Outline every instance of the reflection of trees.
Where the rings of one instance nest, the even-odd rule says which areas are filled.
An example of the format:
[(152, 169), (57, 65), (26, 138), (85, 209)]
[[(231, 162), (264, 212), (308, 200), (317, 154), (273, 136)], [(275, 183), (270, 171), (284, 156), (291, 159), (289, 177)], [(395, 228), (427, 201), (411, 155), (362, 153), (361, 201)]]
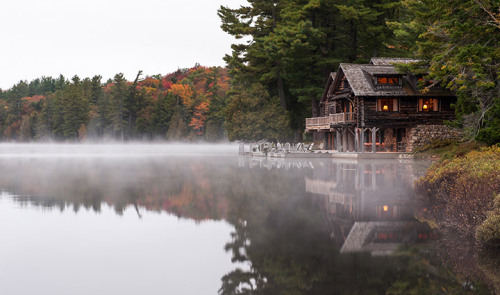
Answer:
[(183, 217), (187, 217), (197, 220), (222, 218), (226, 215), (228, 203), (225, 197), (227, 170), (220, 170), (222, 160), (227, 162), (227, 158), (215, 158), (211, 159), (191, 158), (180, 158), (108, 159), (14, 159), (1, 161), (0, 172), (3, 176), (0, 180), (0, 188), (17, 196), (16, 199), (21, 202), (28, 202), (43, 207), (64, 210), (70, 207), (76, 212), (82, 208), (99, 212), (103, 201), (111, 206), (121, 215), (126, 207), (133, 206), (153, 211), (167, 211)]

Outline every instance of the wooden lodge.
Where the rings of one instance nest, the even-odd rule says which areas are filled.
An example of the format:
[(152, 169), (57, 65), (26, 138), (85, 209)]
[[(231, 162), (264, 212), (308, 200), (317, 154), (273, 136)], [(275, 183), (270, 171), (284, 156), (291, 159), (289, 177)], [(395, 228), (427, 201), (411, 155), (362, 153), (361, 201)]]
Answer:
[(452, 93), (436, 84), (428, 84), (424, 92), (418, 81), (423, 77), (418, 75), (399, 73), (393, 64), (397, 63), (411, 63), (417, 60), (400, 58), (372, 58), (369, 64), (355, 64), (341, 63), (336, 73), (331, 73), (329, 77), (319, 105), (319, 115), (306, 119), (306, 132), (314, 133), (314, 141), (323, 141), (326, 149), (344, 152), (374, 152), (378, 151), (393, 152), (410, 152), (413, 146), (411, 142), (415, 140), (415, 129), (439, 125), (443, 126), (443, 121), (454, 119), (454, 112), (450, 105), (457, 100)]

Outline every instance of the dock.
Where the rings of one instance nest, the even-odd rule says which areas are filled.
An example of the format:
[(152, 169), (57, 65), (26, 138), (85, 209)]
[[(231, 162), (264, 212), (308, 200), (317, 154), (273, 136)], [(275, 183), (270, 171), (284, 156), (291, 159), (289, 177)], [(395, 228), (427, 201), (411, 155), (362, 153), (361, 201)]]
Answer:
[(315, 148), (313, 144), (305, 145), (300, 143), (296, 144), (291, 144), (287, 143), (283, 144), (277, 143), (262, 142), (260, 143), (252, 143), (240, 144), (239, 150), (239, 154), (243, 156), (266, 158), (328, 158), (351, 159), (406, 159), (414, 157), (411, 153), (405, 152), (339, 152), (335, 150), (326, 150), (321, 148), (321, 146)]

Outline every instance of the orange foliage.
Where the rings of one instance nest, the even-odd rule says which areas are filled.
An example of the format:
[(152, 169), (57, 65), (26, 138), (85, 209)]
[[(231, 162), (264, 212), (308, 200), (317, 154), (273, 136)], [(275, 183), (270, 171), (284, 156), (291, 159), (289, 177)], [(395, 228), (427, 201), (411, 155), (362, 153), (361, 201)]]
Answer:
[(158, 88), (160, 82), (159, 80), (148, 76), (144, 80), (139, 83), (141, 86), (154, 88)]
[(193, 99), (194, 91), (190, 85), (182, 84), (173, 84), (170, 89), (169, 92), (180, 97), (181, 98), (183, 103), (187, 108), (191, 108), (194, 102), (194, 97)]
[(191, 127), (195, 130), (197, 135), (199, 135), (203, 134), (203, 127), (205, 123), (206, 119), (206, 115), (209, 109), (209, 102), (207, 101), (203, 101), (198, 105), (196, 106), (194, 111), (193, 116), (189, 125)]

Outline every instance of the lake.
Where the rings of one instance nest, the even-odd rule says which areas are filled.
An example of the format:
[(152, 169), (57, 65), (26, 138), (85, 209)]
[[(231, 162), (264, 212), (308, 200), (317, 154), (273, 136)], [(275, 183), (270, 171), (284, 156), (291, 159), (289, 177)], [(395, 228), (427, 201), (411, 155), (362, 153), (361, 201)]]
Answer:
[(438, 249), (440, 235), (428, 226), (415, 220), (413, 211), (418, 207), (413, 189), (415, 180), (424, 173), (430, 163), (409, 161), (366, 161), (323, 159), (263, 159), (238, 157), (238, 145), (129, 144), (76, 145), (71, 144), (0, 144), (0, 285), (3, 294), (237, 294), (248, 291), (257, 294), (363, 294), (407, 293), (411, 290), (461, 292), (486, 290), (483, 284), (456, 275), (442, 265)]

